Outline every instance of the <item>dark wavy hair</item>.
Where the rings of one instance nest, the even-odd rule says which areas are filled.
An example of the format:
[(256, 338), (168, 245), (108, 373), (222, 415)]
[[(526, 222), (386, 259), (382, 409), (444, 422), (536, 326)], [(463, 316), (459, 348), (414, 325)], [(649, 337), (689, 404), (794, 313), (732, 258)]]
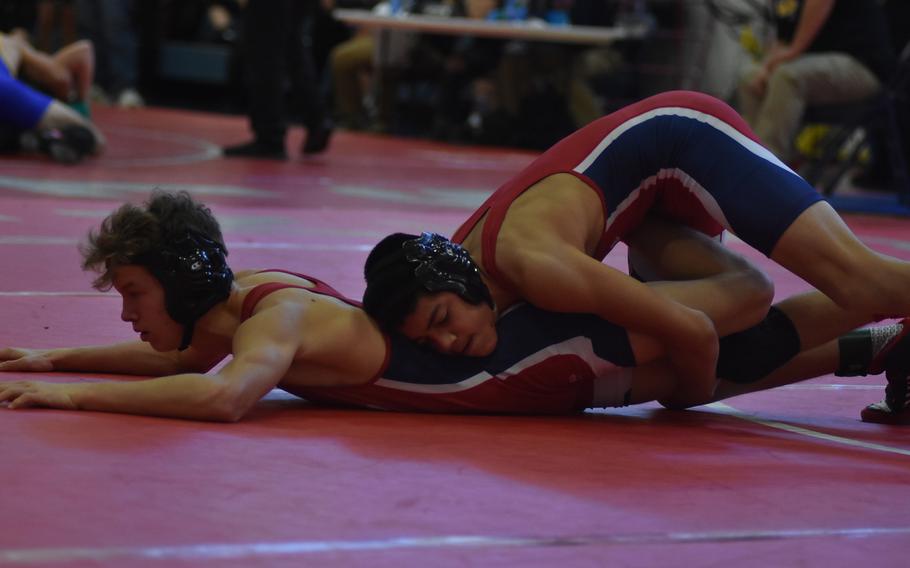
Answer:
[(83, 269), (98, 273), (92, 284), (97, 290), (109, 290), (112, 284), (113, 269), (121, 265), (137, 263), (138, 259), (147, 258), (164, 249), (169, 244), (191, 232), (196, 232), (219, 244), (227, 256), (227, 251), (219, 224), (209, 208), (197, 202), (185, 191), (171, 192), (155, 189), (148, 201), (141, 206), (127, 203), (105, 218), (97, 229), (90, 232), (85, 243), (80, 246)]

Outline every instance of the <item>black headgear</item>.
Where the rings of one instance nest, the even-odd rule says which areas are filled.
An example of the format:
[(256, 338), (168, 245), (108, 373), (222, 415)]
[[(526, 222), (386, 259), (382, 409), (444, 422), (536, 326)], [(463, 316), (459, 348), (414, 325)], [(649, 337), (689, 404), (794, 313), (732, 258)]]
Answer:
[(144, 255), (134, 261), (147, 267), (163, 286), (167, 312), (173, 320), (183, 325), (185, 329), (179, 350), (187, 349), (191, 341), (196, 321), (217, 304), (227, 299), (232, 288), (233, 274), (225, 261), (226, 251), (222, 245), (197, 232), (191, 231), (184, 236), (166, 244), (163, 250)]
[(455, 293), (468, 302), (474, 304), (486, 303), (494, 308), (492, 298), (479, 270), (467, 251), (460, 246), (437, 234), (424, 232), (420, 237), (400, 233), (388, 236), (374, 248), (366, 262), (365, 271), (367, 286), (363, 299), (364, 309), (382, 325), (388, 329), (396, 329), (414, 308), (419, 297), (425, 293), (447, 291)]
[(436, 233), (423, 232), (419, 238), (404, 242), (402, 246), (407, 261), (416, 265), (413, 270), (414, 276), (424, 289), (431, 292), (449, 291), (455, 293), (472, 304), (487, 303), (492, 307), (493, 303), (489, 290), (482, 279), (478, 267), (466, 250), (461, 246)]

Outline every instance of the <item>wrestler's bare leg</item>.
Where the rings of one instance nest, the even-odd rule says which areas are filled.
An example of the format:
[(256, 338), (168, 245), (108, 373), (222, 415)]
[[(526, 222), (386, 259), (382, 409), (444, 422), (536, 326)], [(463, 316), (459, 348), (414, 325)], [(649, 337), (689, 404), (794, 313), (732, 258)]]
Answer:
[(766, 316), (774, 295), (773, 283), (760, 269), (716, 240), (690, 228), (655, 216), (649, 216), (627, 238), (630, 267), (654, 289), (684, 305), (705, 312), (712, 320), (720, 337), (754, 326)]
[(88, 40), (80, 40), (62, 48), (53, 55), (53, 60), (62, 67), (68, 70), (71, 76), (71, 95), (77, 100), (84, 101), (88, 99), (90, 89), (94, 79), (95, 59), (93, 44)]
[(825, 202), (818, 202), (804, 211), (783, 234), (771, 254), (771, 258), (805, 280), (826, 295), (841, 308), (868, 322), (888, 316), (905, 316), (910, 314), (910, 264), (872, 251), (855, 236), (836, 212)]

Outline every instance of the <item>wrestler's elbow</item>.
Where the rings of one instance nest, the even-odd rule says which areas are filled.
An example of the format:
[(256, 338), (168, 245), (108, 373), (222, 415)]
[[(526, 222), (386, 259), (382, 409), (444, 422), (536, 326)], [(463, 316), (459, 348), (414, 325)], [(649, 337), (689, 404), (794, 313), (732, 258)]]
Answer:
[(238, 394), (238, 390), (235, 386), (216, 380), (211, 380), (199, 403), (200, 416), (209, 421), (231, 423), (240, 421), (250, 409), (251, 405), (245, 403), (244, 398)]
[(237, 422), (243, 419), (265, 394), (270, 390), (273, 385), (267, 386), (254, 381), (237, 383), (233, 382), (223, 383), (215, 389), (209, 406), (215, 420), (223, 422)]
[(232, 423), (238, 422), (246, 416), (256, 401), (250, 402), (247, 398), (231, 393), (224, 393), (217, 397), (216, 401), (210, 408), (214, 420), (219, 422)]

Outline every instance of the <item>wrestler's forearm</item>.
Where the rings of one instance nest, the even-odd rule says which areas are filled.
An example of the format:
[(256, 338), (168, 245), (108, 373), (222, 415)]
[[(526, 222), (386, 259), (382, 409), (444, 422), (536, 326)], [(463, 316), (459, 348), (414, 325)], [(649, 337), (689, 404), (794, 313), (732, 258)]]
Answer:
[(811, 45), (829, 17), (836, 0), (807, 0), (805, 4), (793, 38), (786, 50), (778, 53), (770, 68), (773, 69), (773, 65), (788, 61), (804, 53)]
[(236, 420), (228, 393), (229, 389), (214, 376), (191, 373), (153, 379), (127, 382), (99, 382), (66, 384), (67, 393), (77, 409), (208, 421), (231, 421)]
[(67, 371), (88, 372), (150, 376), (161, 376), (172, 375), (183, 371), (178, 355), (174, 352), (161, 353), (154, 350), (146, 343), (135, 341), (108, 345), (50, 349), (45, 352), (52, 364), (52, 371)]

